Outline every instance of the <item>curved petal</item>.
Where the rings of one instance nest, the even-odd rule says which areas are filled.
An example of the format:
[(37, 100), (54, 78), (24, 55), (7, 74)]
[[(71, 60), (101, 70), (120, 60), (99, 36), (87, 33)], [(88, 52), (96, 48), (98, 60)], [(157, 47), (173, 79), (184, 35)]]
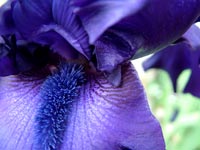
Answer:
[(99, 0), (95, 1), (89, 0), (91, 1), (84, 1), (80, 3), (80, 2), (75, 1), (75, 4), (79, 3), (78, 4), (83, 6), (78, 10), (78, 14), (80, 17), (86, 30), (89, 35), (89, 39), (91, 44), (93, 44), (100, 35), (111, 26), (113, 25), (122, 19), (130, 15), (135, 13), (140, 9), (143, 7), (146, 2), (146, 0), (125, 0), (121, 1), (105, 0)]
[(81, 7), (86, 6), (96, 1), (92, 0), (80, 0), (82, 1), (78, 0), (72, 0), (71, 3), (72, 5), (79, 6), (80, 7), (81, 5)]
[(14, 0), (8, 0), (7, 3), (6, 3), (2, 6), (0, 8), (0, 35), (7, 34), (9, 34), (15, 32), (15, 27), (14, 22), (12, 16), (12, 10), (11, 5), (13, 1)]
[(21, 77), (9, 76), (7, 77), (1, 77), (0, 80), (0, 114), (1, 112), (0, 119), (0, 149), (5, 150), (30, 150), (32, 149), (33, 141), (34, 129), (33, 131), (34, 123), (34, 116), (36, 112), (37, 108), (39, 104), (39, 98), (38, 94), (40, 86), (40, 85), (43, 81), (44, 80), (33, 78), (27, 78)]
[[(176, 0), (169, 0), (165, 1), (157, 0), (150, 0), (143, 8), (129, 16), (116, 21), (114, 25), (109, 28), (100, 36), (94, 44), (96, 48), (95, 53), (97, 60), (97, 69), (109, 72), (115, 69), (119, 64), (128, 60), (132, 58), (134, 59), (149, 54), (158, 50), (168, 45), (179, 38), (190, 26), (193, 23), (200, 13), (200, 1)], [(88, 18), (89, 21), (90, 15), (80, 16), (86, 29), (91, 26), (83, 19)], [(91, 33), (96, 35), (96, 32), (92, 32), (91, 28), (89, 28)], [(91, 35), (89, 32), (89, 37)], [(84, 13), (84, 6), (83, 11)], [(95, 23), (92, 24), (96, 25)], [(97, 16), (98, 19), (98, 13)]]
[(174, 91), (176, 92), (177, 80), (182, 71), (186, 69), (191, 69), (192, 73), (188, 82), (184, 90), (185, 93), (190, 93), (194, 95), (195, 96), (200, 97), (199, 92), (200, 89), (199, 84), (200, 86), (199, 79), (199, 73), (200, 47), (200, 28), (195, 25), (193, 25), (182, 37), (182, 38), (177, 41), (174, 45), (169, 46), (166, 48), (157, 53), (151, 57), (146, 61), (143, 64), (144, 69), (147, 70), (153, 68), (163, 69), (167, 71), (168, 72), (173, 84)]
[[(27, 0), (23, 0), (16, 3), (14, 7), (13, 13), (13, 17), (17, 28), (25, 39), (32, 40), (36, 42), (41, 43), (47, 38), (53, 34), (45, 34), (44, 33), (53, 31), (60, 36), (66, 40), (63, 42), (67, 42), (78, 51), (84, 55), (85, 57), (90, 58), (91, 56), (91, 52), (89, 48), (88, 39), (87, 34), (82, 26), (82, 24), (78, 17), (74, 14), (72, 8), (69, 3), (69, 0), (63, 0), (65, 1), (57, 0), (51, 0), (45, 1), (39, 0), (41, 1)], [(57, 50), (55, 42), (60, 39), (53, 39), (57, 36), (52, 36), (53, 43), (47, 43), (50, 45), (54, 45), (55, 50)], [(43, 34), (43, 40), (41, 41), (41, 34)], [(63, 51), (67, 51), (64, 48)], [(38, 35), (40, 37), (38, 40)], [(46, 43), (49, 41), (47, 39)]]
[[(121, 35), (128, 38), (123, 38), (137, 43), (135, 45), (141, 46), (134, 57), (135, 58), (141, 57), (148, 54), (160, 49), (164, 47), (172, 42), (181, 36), (190, 26), (196, 19), (200, 13), (199, 6), (200, 8), (200, 1), (176, 0), (169, 0), (165, 1), (155, 0), (151, 0), (147, 6), (138, 13), (130, 17), (123, 20), (113, 27), (116, 32)], [(155, 10), (159, 10), (159, 12)]]
[(199, 27), (195, 24), (193, 25), (192, 25), (182, 37), (183, 38), (187, 40), (193, 49), (198, 49), (200, 46), (200, 27)]
[(122, 84), (117, 88), (112, 86), (103, 75), (90, 75), (88, 78), (89, 82), (84, 86), (82, 88), (79, 101), (74, 104), (72, 113), (69, 121), (69, 125), (64, 140), (69, 142), (63, 144), (64, 149), (76, 150), (80, 149), (85, 150), (107, 150), (105, 149), (113, 150), (122, 149), (122, 148), (138, 150), (164, 150), (165, 148), (161, 130), (160, 126), (156, 119), (153, 116), (150, 111), (143, 88), (139, 80), (136, 72), (130, 64), (125, 64), (127, 65), (122, 66)]
[[(171, 0), (165, 1), (155, 0), (151, 0), (150, 4), (140, 12), (134, 16), (133, 16), (116, 26), (117, 29), (119, 30), (125, 26), (128, 20), (133, 22), (132, 26), (127, 26), (124, 30), (125, 34), (130, 33), (127, 35), (133, 34), (132, 36), (133, 40), (135, 38), (139, 40), (139, 45), (141, 45), (141, 49), (138, 50), (134, 58), (137, 58), (146, 55), (162, 48), (179, 38), (191, 25), (196, 19), (200, 13), (199, 7), (200, 7), (200, 0), (193, 1), (181, 0)], [(142, 41), (137, 37), (141, 38), (142, 36)]]
[[(165, 148), (160, 125), (151, 113), (144, 93), (144, 89), (138, 79), (137, 74), (130, 64), (122, 65), (122, 84), (117, 88), (112, 86), (103, 75), (88, 75), (88, 80), (86, 84), (81, 87), (79, 99), (70, 106), (72, 108), (69, 114), (64, 137), (63, 144), (60, 150), (68, 149), (73, 150), (102, 150), (106, 149), (113, 150), (120, 149), (149, 150), (153, 149), (158, 150), (164, 150)], [(40, 90), (47, 90), (40, 87), (47, 75), (34, 77), (32, 73), (26, 76), (12, 76), (0, 78), (0, 110), (1, 114), (0, 119), (0, 149), (9, 150), (13, 149), (18, 150), (29, 150), (35, 147), (35, 130), (36, 120), (34, 119), (39, 109), (40, 111), (41, 99)], [(60, 84), (55, 87), (64, 87)], [(51, 133), (41, 133), (43, 134), (47, 134), (51, 135)], [(42, 71), (39, 75), (43, 75)], [(49, 113), (44, 110), (44, 113)]]
[(133, 50), (132, 52), (130, 45), (122, 38), (111, 32), (109, 33), (106, 32), (104, 36), (103, 34), (97, 42), (95, 42), (95, 52), (97, 63), (97, 69), (101, 71), (109, 72), (109, 73), (113, 71), (116, 67), (117, 66), (121, 64), (125, 61), (129, 59), (133, 56), (134, 52)]
[(192, 49), (190, 45), (186, 42), (183, 42), (179, 43), (174, 46), (170, 46), (158, 52), (151, 57), (143, 63), (143, 66), (145, 70), (148, 70), (152, 68), (161, 69), (163, 69), (168, 72), (169, 75), (172, 81), (174, 91), (176, 92), (177, 88), (177, 80), (182, 71), (191, 67), (191, 55)]
[(200, 98), (200, 82), (199, 78), (200, 70), (199, 66), (200, 62), (200, 49), (197, 50), (192, 53), (192, 64), (191, 68), (192, 72), (188, 82), (184, 90), (185, 93), (190, 93), (195, 96)]
[(198, 0), (193, 1), (183, 0), (169, 0), (165, 1), (155, 0), (151, 0), (147, 6), (138, 13), (130, 17), (123, 20), (113, 27), (120, 35), (127, 37), (128, 41), (136, 41), (137, 45), (141, 46), (141, 47), (134, 56), (134, 58), (142, 57), (143, 56), (156, 51), (166, 46), (172, 42), (176, 40), (187, 30), (200, 14), (200, 1)]

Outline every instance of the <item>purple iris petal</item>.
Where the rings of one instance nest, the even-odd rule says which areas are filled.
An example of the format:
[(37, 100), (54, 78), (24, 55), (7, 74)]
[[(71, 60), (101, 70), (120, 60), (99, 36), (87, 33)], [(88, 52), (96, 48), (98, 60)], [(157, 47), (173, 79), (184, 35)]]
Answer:
[[(13, 68), (9, 68), (7, 75), (13, 74), (14, 69), (17, 69), (17, 73), (24, 72), (18, 75), (0, 78), (0, 111), (2, 115), (0, 117), (0, 149), (10, 150), (35, 149), (51, 150), (64, 149), (77, 150), (81, 149), (86, 150), (90, 149), (101, 150), (107, 149), (112, 150), (120, 149), (147, 150), (164, 150), (165, 146), (160, 126), (156, 119), (152, 115), (147, 103), (145, 94), (137, 76), (136, 72), (131, 65), (126, 63), (136, 54), (135, 58), (145, 55), (161, 48), (176, 40), (196, 19), (200, 12), (199, 8), (200, 1), (176, 0), (161, 1), (159, 0), (126, 0), (122, 1), (106, 0), (96, 0), (98, 1), (86, 0), (81, 1), (73, 0), (15, 0), (11, 7), (0, 12), (0, 16), (3, 16), (0, 23), (7, 30), (6, 24), (9, 24), (13, 34), (17, 37), (16, 41), (24, 40), (26, 44), (24, 45), (25, 49), (17, 42), (13, 46), (3, 42), (4, 49), (0, 55), (0, 62), (7, 63)], [(43, 45), (48, 45), (56, 52), (61, 55), (52, 66), (49, 66), (49, 59), (44, 52), (40, 58), (46, 60), (43, 67), (49, 68), (38, 73), (33, 70), (26, 72), (30, 65), (39, 57), (33, 57), (35, 50), (29, 44), (34, 42), (38, 43), (38, 47), (42, 47), (41, 53), (45, 51)], [(65, 69), (57, 67), (57, 61), (62, 62), (63, 60), (68, 63), (72, 61), (82, 65), (84, 61), (86, 77), (84, 79), (79, 76), (82, 69), (64, 67)], [(15, 52), (14, 58), (10, 59), (10, 50)], [(95, 69), (91, 67), (96, 61), (97, 65)], [(20, 69), (13, 67), (13, 62), (16, 66), (20, 65)], [(94, 45), (94, 49), (92, 50), (90, 43)], [(0, 69), (5, 69), (1, 63)], [(88, 60), (82, 57), (83, 54)], [(8, 20), (4, 20), (7, 15)], [(52, 72), (52, 76), (47, 76)], [(82, 82), (86, 79), (86, 84)], [(80, 80), (81, 85), (77, 84)], [(3, 30), (0, 34), (3, 36)]]
[(28, 78), (21, 76), (16, 76), (0, 77), (0, 106), (1, 104), (0, 111), (1, 115), (0, 116), (0, 149), (5, 150), (31, 150), (33, 145), (32, 146), (34, 131), (34, 120), (38, 105), (40, 104), (38, 94), (40, 86), (44, 79), (35, 78), (33, 75)]
[(133, 55), (134, 54), (129, 44), (124, 39), (117, 35), (111, 32), (112, 33), (106, 33), (106, 34), (101, 36), (100, 40), (99, 40), (95, 43), (96, 49), (95, 47), (95, 51), (97, 62), (97, 69), (101, 71), (112, 72), (116, 67), (118, 65), (124, 62), (124, 60), (126, 60), (130, 59)]
[[(169, 44), (173, 41), (180, 37), (190, 26), (193, 23), (200, 13), (199, 7), (200, 5), (200, 1), (175, 0), (159, 1), (161, 0), (151, 0), (147, 6), (136, 14), (123, 20), (117, 24), (113, 27), (116, 31), (125, 37), (131, 42), (138, 43), (134, 45), (138, 45), (142, 47), (139, 49), (134, 57), (135, 58), (143, 56), (153, 52)], [(186, 14), (188, 15), (183, 15)]]
[[(156, 0), (152, 0), (145, 3), (144, 1), (131, 1), (127, 0), (127, 2), (105, 1), (89, 1), (86, 0), (84, 5), (74, 1), (80, 5), (79, 11), (76, 12), (80, 17), (86, 30), (87, 30), (90, 39), (90, 43), (95, 43), (96, 48), (95, 50), (95, 54), (98, 61), (97, 64), (97, 68), (102, 71), (107, 71), (109, 72), (117, 67), (121, 63), (126, 61), (132, 58), (136, 58), (141, 57), (148, 54), (156, 51), (164, 47), (179, 38), (190, 26), (196, 19), (200, 14), (200, 1), (176, 0), (170, 0), (164, 1)], [(114, 13), (122, 11), (120, 10), (127, 11), (128, 14), (125, 13), (116, 15), (116, 17), (113, 17), (112, 13), (107, 13), (111, 11)], [(132, 3), (137, 3), (134, 7)], [(126, 10), (122, 7), (124, 6)], [(103, 32), (106, 30), (108, 32)], [(107, 59), (109, 57), (112, 59)]]
[(157, 53), (147, 60), (143, 65), (146, 71), (147, 70), (151, 68), (157, 68), (166, 70), (169, 74), (171, 78), (173, 84), (174, 90), (176, 93), (177, 80), (182, 71), (186, 69), (191, 69), (192, 73), (188, 82), (184, 90), (185, 93), (190, 93), (194, 95), (195, 96), (200, 97), (199, 93), (200, 87), (199, 78), (198, 76), (200, 72), (199, 66), (200, 54), (200, 30), (197, 26), (193, 25), (182, 37), (182, 40), (177, 41), (174, 45), (172, 45)]
[(184, 90), (185, 93), (190, 93), (195, 96), (198, 97), (200, 97), (200, 82), (199, 78), (200, 70), (199, 64), (200, 66), (200, 47), (199, 49), (193, 52), (192, 55), (192, 60), (193, 58), (192, 62), (191, 69), (192, 72), (189, 80)]
[[(62, 143), (61, 150), (65, 149), (76, 150), (82, 149), (83, 150), (93, 149), (98, 150), (108, 149), (113, 150), (124, 148), (138, 150), (142, 149), (145, 150), (153, 149), (158, 150), (164, 150), (165, 147), (160, 126), (156, 119), (153, 116), (150, 111), (143, 88), (137, 76), (137, 74), (130, 64), (127, 64), (122, 66), (122, 83), (120, 87), (115, 88), (105, 79), (104, 75), (98, 74), (100, 75), (90, 74), (88, 75), (86, 84), (81, 87), (79, 97), (76, 101), (72, 102), (71, 111), (65, 113), (69, 115), (68, 122), (65, 127), (64, 138)], [(43, 98), (40, 96), (41, 90), (48, 90), (39, 88), (46, 77), (31, 76), (29, 73), (29, 76), (16, 76), (2, 77), (0, 87), (0, 110), (1, 114), (0, 119), (0, 149), (14, 149), (19, 150), (26, 149), (30, 149), (35, 146), (34, 140), (35, 131), (34, 129), (37, 124), (35, 117)], [(55, 133), (41, 132), (43, 134), (50, 135)]]
[[(89, 48), (88, 39), (87, 34), (82, 26), (81, 22), (78, 17), (74, 14), (72, 9), (69, 4), (69, 0), (60, 1), (56, 0), (41, 1), (27, 0), (23, 0), (16, 3), (14, 7), (13, 14), (13, 18), (16, 26), (19, 31), (25, 39), (32, 40), (44, 44), (45, 38), (49, 38), (53, 34), (44, 34), (48, 32), (57, 32), (54, 34), (59, 34), (67, 42), (78, 51), (84, 55), (88, 58), (92, 57), (91, 56), (91, 52)], [(56, 51), (56, 44), (58, 39), (54, 39), (56, 36), (52, 36), (53, 42), (48, 44), (53, 46)], [(43, 38), (41, 42), (41, 38), (40, 34), (43, 34)], [(70, 51), (70, 49), (63, 49), (63, 51)], [(38, 36), (40, 36), (40, 40), (38, 40)]]
[(13, 0), (8, 0), (7, 3), (0, 7), (0, 34), (9, 34), (15, 32), (15, 26), (13, 20), (12, 15), (11, 2), (12, 4)]
[(190, 45), (186, 42), (182, 42), (177, 44), (175, 45), (177, 46), (170, 46), (158, 52), (151, 57), (146, 61), (143, 64), (144, 69), (147, 70), (153, 68), (162, 69), (166, 70), (169, 74), (173, 84), (174, 91), (176, 92), (177, 88), (177, 80), (179, 76), (182, 71), (191, 67), (191, 49)]
[[(145, 5), (146, 0), (134, 0), (136, 1), (128, 0), (119, 1), (107, 0), (100, 0), (94, 1), (85, 1), (86, 6), (84, 6), (78, 11), (78, 15), (79, 15), (88, 34), (89, 34), (90, 42), (91, 43), (93, 44), (100, 35), (111, 26), (113, 25), (125, 17), (135, 13)], [(76, 0), (75, 3), (76, 5)], [(80, 5), (78, 2), (77, 3)], [(82, 5), (84, 4), (83, 2)]]
[[(74, 110), (72, 114), (68, 131), (71, 134), (66, 134), (66, 139), (69, 139), (73, 144), (69, 142), (64, 143), (64, 147), (67, 149), (96, 149), (101, 150), (106, 149), (115, 150), (122, 146), (131, 149), (139, 150), (140, 149), (147, 150), (152, 149), (163, 150), (165, 149), (162, 136), (160, 127), (158, 123), (152, 115), (149, 108), (147, 104), (146, 97), (144, 93), (143, 89), (135, 71), (130, 64), (122, 66), (122, 85), (115, 89), (102, 75), (96, 76), (90, 75), (89, 78), (90, 82), (87, 83), (81, 91), (80, 98), (79, 102), (74, 105)], [(74, 126), (74, 124), (79, 124), (78, 126)]]
[(191, 47), (195, 50), (199, 48), (200, 46), (200, 28), (196, 25), (192, 25), (189, 29), (182, 37), (183, 38), (188, 41)]

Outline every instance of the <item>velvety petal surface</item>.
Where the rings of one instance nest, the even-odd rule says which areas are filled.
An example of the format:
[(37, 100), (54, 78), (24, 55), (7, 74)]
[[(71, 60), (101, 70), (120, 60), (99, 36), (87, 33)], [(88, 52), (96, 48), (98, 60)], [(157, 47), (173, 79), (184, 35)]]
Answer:
[(95, 43), (95, 52), (97, 63), (97, 69), (101, 71), (109, 72), (109, 73), (113, 71), (117, 66), (121, 64), (125, 61), (129, 59), (133, 56), (134, 52), (128, 42), (121, 37), (111, 32), (109, 33), (106, 32), (106, 33), (102, 35), (100, 39)]
[[(141, 150), (164, 150), (165, 148), (164, 142), (160, 126), (159, 124), (150, 111), (143, 88), (139, 80), (136, 72), (130, 64), (122, 65), (122, 82), (120, 86), (116, 88), (111, 85), (103, 75), (90, 74), (85, 85), (81, 87), (80, 94), (78, 100), (73, 103), (71, 111), (67, 112), (70, 115), (66, 126), (63, 143), (60, 149), (81, 150), (122, 150), (126, 149)], [(43, 97), (39, 94), (43, 88), (41, 90), (41, 85), (44, 81), (45, 75), (41, 77), (39, 76), (34, 77), (32, 73), (25, 76), (18, 76), (0, 77), (0, 110), (1, 114), (0, 119), (0, 149), (9, 150), (30, 150), (34, 148), (35, 134), (35, 126), (37, 123), (35, 118)], [(44, 133), (43, 134), (51, 135), (55, 133)], [(39, 75), (43, 75), (41, 71)]]
[(63, 146), (66, 149), (76, 150), (80, 149), (85, 150), (120, 150), (124, 149), (139, 150), (149, 150), (153, 149), (158, 150), (164, 150), (165, 148), (161, 130), (160, 125), (151, 113), (147, 102), (145, 93), (143, 88), (139, 80), (136, 72), (130, 64), (125, 64), (127, 65), (122, 66), (122, 82), (120, 86), (116, 88), (111, 85), (103, 75), (90, 75), (88, 78), (89, 82), (83, 87), (80, 94), (80, 98), (78, 102), (74, 104), (72, 113), (70, 117), (69, 124), (67, 131), (65, 135), (65, 142)]
[(7, 3), (0, 7), (0, 35), (5, 34), (9, 34), (15, 32), (15, 27), (14, 22), (12, 17), (12, 13), (11, 2), (12, 4), (13, 0), (8, 0)]
[[(158, 50), (168, 45), (179, 38), (191, 25), (197, 18), (200, 13), (200, 1), (198, 0), (191, 1), (185, 0), (169, 0), (165, 1), (157, 0), (150, 0), (145, 3), (144, 1), (126, 1), (128, 2), (122, 1), (118, 2), (114, 1), (99, 1), (95, 2), (91, 1), (86, 1), (85, 0), (86, 4), (81, 4), (80, 8), (77, 12), (81, 19), (89, 35), (90, 43), (94, 42), (95, 48), (94, 54), (97, 59), (97, 69), (109, 72), (115, 69), (120, 63), (132, 58), (134, 59), (149, 54)], [(114, 15), (108, 11), (116, 12), (120, 12), (118, 15)], [(129, 11), (128, 15), (125, 13), (120, 13), (123, 9), (123, 11)], [(102, 4), (110, 4), (112, 5), (105, 5), (105, 9)], [(133, 11), (136, 9), (138, 11)]]
[(200, 14), (200, 0), (187, 1), (189, 0), (169, 0), (165, 1), (155, 0), (150, 0), (148, 4), (144, 8), (134, 15), (130, 17), (124, 19), (117, 24), (111, 28), (115, 30), (115, 31), (126, 39), (131, 43), (133, 42), (136, 43), (135, 45), (141, 46), (134, 57), (135, 58), (141, 57), (148, 54), (160, 49), (164, 47), (180, 37), (191, 25), (196, 19)]
[(0, 119), (0, 149), (5, 150), (30, 150), (33, 148), (34, 132), (34, 124), (35, 116), (39, 103), (39, 99), (38, 95), (41, 83), (44, 81), (36, 78), (24, 78), (23, 76), (19, 77), (15, 76), (10, 76), (6, 77), (0, 77), (0, 114), (1, 112)]
[(74, 3), (82, 6), (78, 11), (78, 15), (79, 15), (88, 34), (89, 34), (89, 39), (91, 44), (92, 43), (93, 44), (100, 35), (111, 26), (113, 25), (125, 17), (126, 17), (137, 12), (137, 11), (143, 7), (146, 2), (146, 0), (125, 0), (121, 1), (107, 0), (95, 0), (97, 1), (92, 0), (88, 0), (80, 2), (79, 2), (75, 0)]
[(200, 65), (200, 49), (197, 50), (192, 53), (192, 59), (193, 59), (192, 61), (191, 72), (192, 70), (191, 75), (187, 84), (184, 90), (185, 93), (190, 93), (195, 96), (200, 98), (200, 82), (199, 78), (200, 70), (199, 63)]
[[(78, 17), (73, 13), (73, 10), (70, 5), (68, 0), (60, 1), (62, 0), (49, 0), (45, 1), (23, 0), (16, 3), (14, 7), (13, 13), (13, 17), (17, 28), (25, 39), (32, 40), (39, 43), (51, 45), (56, 50), (60, 51), (60, 45), (64, 45), (62, 40), (58, 43), (59, 39), (64, 37), (65, 41), (63, 42), (67, 42), (75, 49), (88, 58), (90, 58), (91, 52), (89, 48), (88, 39), (87, 34), (82, 26), (82, 24)], [(73, 51), (73, 49), (64, 49), (67, 47), (63, 47), (62, 51)], [(45, 38), (49, 39), (51, 37), (52, 41), (51, 43)], [(60, 38), (54, 38), (59, 35)], [(53, 35), (56, 34), (56, 36)]]
[(190, 69), (191, 71), (191, 75), (189, 80), (184, 90), (185, 93), (190, 93), (195, 96), (200, 97), (199, 93), (200, 89), (199, 84), (200, 86), (199, 79), (199, 66), (200, 54), (199, 56), (200, 50), (200, 28), (195, 25), (193, 25), (182, 37), (182, 38), (175, 42), (174, 45), (169, 46), (166, 48), (157, 53), (151, 57), (146, 61), (145, 61), (143, 65), (145, 70), (147, 70), (151, 68), (155, 68), (162, 69), (166, 70), (171, 78), (173, 84), (174, 90), (176, 93), (177, 79), (181, 73), (183, 71), (186, 69)]
[(177, 87), (177, 80), (182, 71), (186, 70), (184, 69), (189, 69), (191, 66), (191, 55), (192, 49), (188, 43), (186, 42), (181, 42), (183, 43), (179, 43), (174, 46), (170, 46), (158, 52), (151, 57), (143, 63), (143, 66), (145, 70), (148, 70), (152, 68), (161, 69), (163, 69), (168, 72), (169, 75), (172, 81), (174, 90), (176, 93)]

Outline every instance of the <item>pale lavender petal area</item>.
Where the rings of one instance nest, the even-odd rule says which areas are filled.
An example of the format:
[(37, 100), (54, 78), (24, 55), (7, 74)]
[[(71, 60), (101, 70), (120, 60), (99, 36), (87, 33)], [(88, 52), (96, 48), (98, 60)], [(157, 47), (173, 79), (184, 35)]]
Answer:
[(1, 77), (0, 80), (0, 136), (0, 150), (31, 150), (33, 145), (34, 125), (35, 116), (39, 102), (39, 98), (38, 94), (42, 80), (34, 78), (28, 78), (13, 76), (9, 76), (5, 77)]
[[(91, 56), (91, 52), (89, 47), (89, 43), (88, 36), (82, 25), (81, 21), (79, 19), (73, 12), (73, 8), (69, 4), (69, 0), (62, 0), (64, 1), (56, 0), (39, 1), (29, 0), (23, 0), (18, 2), (14, 5), (13, 14), (13, 18), (17, 29), (21, 34), (24, 39), (29, 40), (42, 44), (48, 44), (53, 47), (55, 51), (74, 51), (73, 47), (79, 52), (89, 59)], [(72, 49), (69, 49), (69, 46), (66, 46), (67, 41), (71, 45)], [(53, 40), (50, 44), (48, 39), (52, 37)], [(61, 36), (59, 38), (53, 39), (57, 36)], [(65, 39), (60, 41), (59, 40), (60, 38)], [(60, 45), (64, 46), (62, 50)]]
[(182, 38), (188, 41), (192, 49), (194, 49), (194, 50), (199, 48), (200, 46), (200, 27), (198, 27), (198, 26), (194, 24), (195, 25), (193, 25), (183, 34)]
[(134, 68), (129, 64), (127, 64), (122, 67), (122, 82), (120, 86), (116, 88), (111, 85), (103, 75), (89, 75), (87, 84), (83, 86), (81, 91), (80, 98), (77, 103), (74, 104), (72, 113), (69, 120), (69, 125), (67, 131), (65, 135), (65, 141), (63, 147), (64, 149), (77, 150), (120, 150), (124, 148), (132, 150), (165, 150), (165, 146), (160, 126), (159, 124), (152, 114), (149, 108), (144, 90), (138, 78), (138, 76)]
[(88, 1), (79, 2), (75, 1), (74, 3), (82, 6), (81, 8), (77, 10), (77, 13), (80, 17), (86, 30), (89, 35), (89, 39), (91, 44), (93, 44), (102, 33), (110, 27), (122, 19), (135, 13), (139, 10), (145, 5), (147, 0), (125, 0), (121, 1), (107, 0), (95, 0), (97, 1), (92, 0)]
[[(148, 105), (144, 90), (139, 80), (136, 72), (131, 64), (126, 64), (122, 66), (122, 84), (118, 87), (113, 87), (102, 74), (93, 74), (88, 75), (87, 83), (81, 88), (79, 98), (73, 103), (71, 111), (67, 112), (70, 114), (66, 128), (63, 143), (60, 150), (64, 150), (68, 149), (73, 150), (120, 150), (124, 148), (134, 150), (165, 150), (165, 146), (161, 129), (159, 124), (152, 114)], [(36, 122), (35, 117), (39, 108), (42, 98), (40, 94), (41, 85), (44, 81), (45, 76), (34, 76), (29, 73), (25, 76), (15, 76), (1, 77), (0, 80), (0, 131), (0, 149), (9, 150), (30, 150), (34, 148)], [(52, 133), (41, 133), (51, 135)]]

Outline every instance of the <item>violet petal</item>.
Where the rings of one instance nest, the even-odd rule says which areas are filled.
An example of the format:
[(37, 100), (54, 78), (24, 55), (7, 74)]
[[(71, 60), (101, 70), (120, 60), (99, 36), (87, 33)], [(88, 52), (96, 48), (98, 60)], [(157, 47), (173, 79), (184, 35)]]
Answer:
[(100, 39), (95, 43), (95, 53), (97, 61), (97, 69), (101, 71), (111, 72), (120, 64), (124, 62), (132, 57), (135, 51), (133, 50), (132, 52), (132, 49), (128, 43), (121, 37), (111, 32), (109, 33), (106, 32), (104, 36), (103, 34)]
[[(78, 17), (73, 13), (73, 10), (69, 3), (69, 0), (63, 0), (65, 1), (57, 0), (40, 1), (28, 0), (23, 0), (16, 3), (14, 7), (13, 13), (13, 17), (17, 28), (24, 38), (25, 39), (31, 40), (35, 42), (42, 43), (44, 42), (46, 38), (50, 38), (48, 37), (53, 35), (51, 34), (44, 34), (44, 33), (53, 31), (60, 35), (67, 42), (78, 51), (86, 57), (89, 58), (91, 57), (91, 52), (89, 48), (88, 39), (87, 34), (82, 26), (82, 24)], [(56, 36), (52, 36), (53, 43), (47, 43), (50, 45), (54, 45), (55, 50), (57, 50), (55, 42), (60, 39), (54, 39)], [(40, 34), (43, 34), (43, 38), (42, 40)], [(67, 50), (63, 48), (63, 52)], [(47, 39), (46, 43), (49, 41)], [(37, 37), (40, 36), (40, 38)], [(60, 47), (57, 48), (60, 49)]]
[[(89, 39), (91, 44), (93, 44), (100, 35), (111, 26), (113, 25), (122, 19), (130, 15), (135, 13), (140, 9), (143, 7), (146, 2), (146, 0), (125, 0), (121, 1), (105, 0), (90, 1), (92, 0), (88, 1), (84, 1), (80, 4), (79, 2), (79, 5), (83, 5), (82, 6), (77, 12), (81, 19), (86, 30), (89, 35)], [(75, 3), (76, 5), (76, 0)]]
[[(88, 74), (88, 81), (85, 85), (81, 87), (79, 98), (77, 101), (73, 102), (68, 121), (61, 150), (67, 149), (74, 150), (80, 149), (85, 150), (91, 149), (100, 150), (106, 149), (113, 150), (121, 148), (140, 150), (164, 150), (165, 146), (161, 129), (159, 124), (150, 111), (143, 88), (134, 69), (130, 64), (122, 65), (122, 85), (116, 88), (112, 86), (102, 74), (96, 75)], [(35, 125), (34, 118), (41, 102), (42, 97), (38, 94), (42, 83), (46, 77), (36, 78), (33, 75), (29, 74), (29, 76), (19, 76), (0, 77), (0, 110), (1, 114), (0, 119), (0, 149), (8, 150), (11, 149), (19, 150), (26, 149), (28, 150), (34, 147), (34, 132)]]
[(44, 81), (33, 78), (22, 78), (13, 76), (9, 76), (7, 77), (0, 77), (0, 114), (1, 112), (0, 119), (0, 149), (5, 150), (31, 150), (33, 145), (32, 145), (34, 137), (33, 138), (34, 132), (34, 119), (38, 105), (40, 104), (39, 99), (38, 93), (40, 88), (40, 84)]
[(129, 41), (137, 42), (134, 44), (140, 46), (140, 48), (134, 56), (134, 58), (138, 58), (156, 51), (166, 46), (171, 43), (177, 39), (187, 30), (200, 14), (200, 1), (176, 0), (169, 0), (165, 1), (157, 0), (151, 0), (144, 8), (137, 13), (129, 17), (122, 20), (117, 24), (111, 28), (115, 30), (119, 34)]
[(7, 3), (6, 3), (2, 6), (0, 8), (0, 35), (7, 34), (9, 34), (15, 32), (15, 27), (14, 22), (12, 16), (12, 10), (11, 5), (13, 1), (14, 0), (8, 0)]
[[(124, 62), (132, 58), (134, 59), (140, 57), (144, 56), (159, 50), (165, 47), (170, 44), (174, 41), (178, 39), (190, 26), (193, 23), (200, 13), (200, 1), (176, 0), (160, 1), (162, 0), (152, 0), (148, 1), (146, 5), (138, 11), (129, 16), (126, 17), (119, 20), (113, 25), (104, 32), (100, 37), (95, 30), (98, 30), (100, 33), (99, 27), (93, 29), (91, 26), (95, 26), (97, 22), (92, 21), (93, 16), (91, 18), (91, 23), (86, 21), (90, 20), (90, 15), (95, 15), (95, 14), (84, 13), (84, 8), (79, 12), (83, 11), (83, 12), (80, 16), (89, 34), (96, 42), (94, 44), (96, 48), (95, 53), (97, 60), (97, 68), (102, 71), (110, 72), (110, 71), (115, 69), (119, 64)], [(98, 18), (101, 13), (97, 15), (97, 19)], [(92, 6), (96, 3), (92, 3), (91, 6)], [(101, 23), (99, 21), (99, 26)], [(94, 38), (91, 36), (96, 36)]]
[(199, 76), (199, 71), (200, 47), (200, 28), (195, 25), (193, 25), (182, 37), (182, 38), (175, 42), (174, 45), (169, 46), (166, 48), (157, 53), (148, 59), (143, 65), (145, 70), (152, 68), (164, 69), (168, 72), (173, 84), (174, 91), (176, 92), (177, 80), (182, 71), (186, 69), (191, 69), (192, 73), (188, 82), (184, 90), (185, 93), (190, 93), (194, 95), (195, 96), (200, 97), (198, 90), (199, 91), (200, 90), (199, 83), (199, 79), (198, 74)]
[(200, 70), (199, 64), (200, 66), (200, 49), (197, 49), (199, 50), (193, 51), (192, 56), (192, 63), (191, 70), (192, 72), (188, 82), (184, 90), (185, 93), (190, 93), (195, 96), (200, 98), (200, 82), (199, 78)]
[(148, 70), (152, 68), (161, 69), (163, 69), (168, 72), (169, 75), (172, 81), (174, 91), (176, 92), (177, 88), (177, 80), (180, 74), (183, 70), (188, 69), (191, 67), (191, 49), (190, 45), (186, 42), (184, 42), (176, 44), (176, 46), (170, 46), (158, 52), (151, 57), (143, 63), (143, 66), (145, 70)]
[(88, 78), (89, 82), (83, 86), (81, 92), (79, 101), (74, 104), (72, 113), (70, 118), (69, 123), (68, 129), (65, 135), (65, 140), (69, 142), (64, 142), (63, 148), (65, 149), (78, 150), (76, 149), (89, 150), (87, 149), (103, 150), (107, 149), (111, 150), (115, 150), (121, 147), (125, 147), (130, 149), (139, 150), (149, 150), (153, 149), (158, 150), (164, 150), (165, 148), (164, 141), (162, 135), (161, 129), (159, 124), (150, 111), (143, 88), (139, 80), (136, 72), (130, 64), (122, 66), (122, 85), (116, 88), (111, 85), (103, 75), (95, 75), (97, 76), (90, 75)]

